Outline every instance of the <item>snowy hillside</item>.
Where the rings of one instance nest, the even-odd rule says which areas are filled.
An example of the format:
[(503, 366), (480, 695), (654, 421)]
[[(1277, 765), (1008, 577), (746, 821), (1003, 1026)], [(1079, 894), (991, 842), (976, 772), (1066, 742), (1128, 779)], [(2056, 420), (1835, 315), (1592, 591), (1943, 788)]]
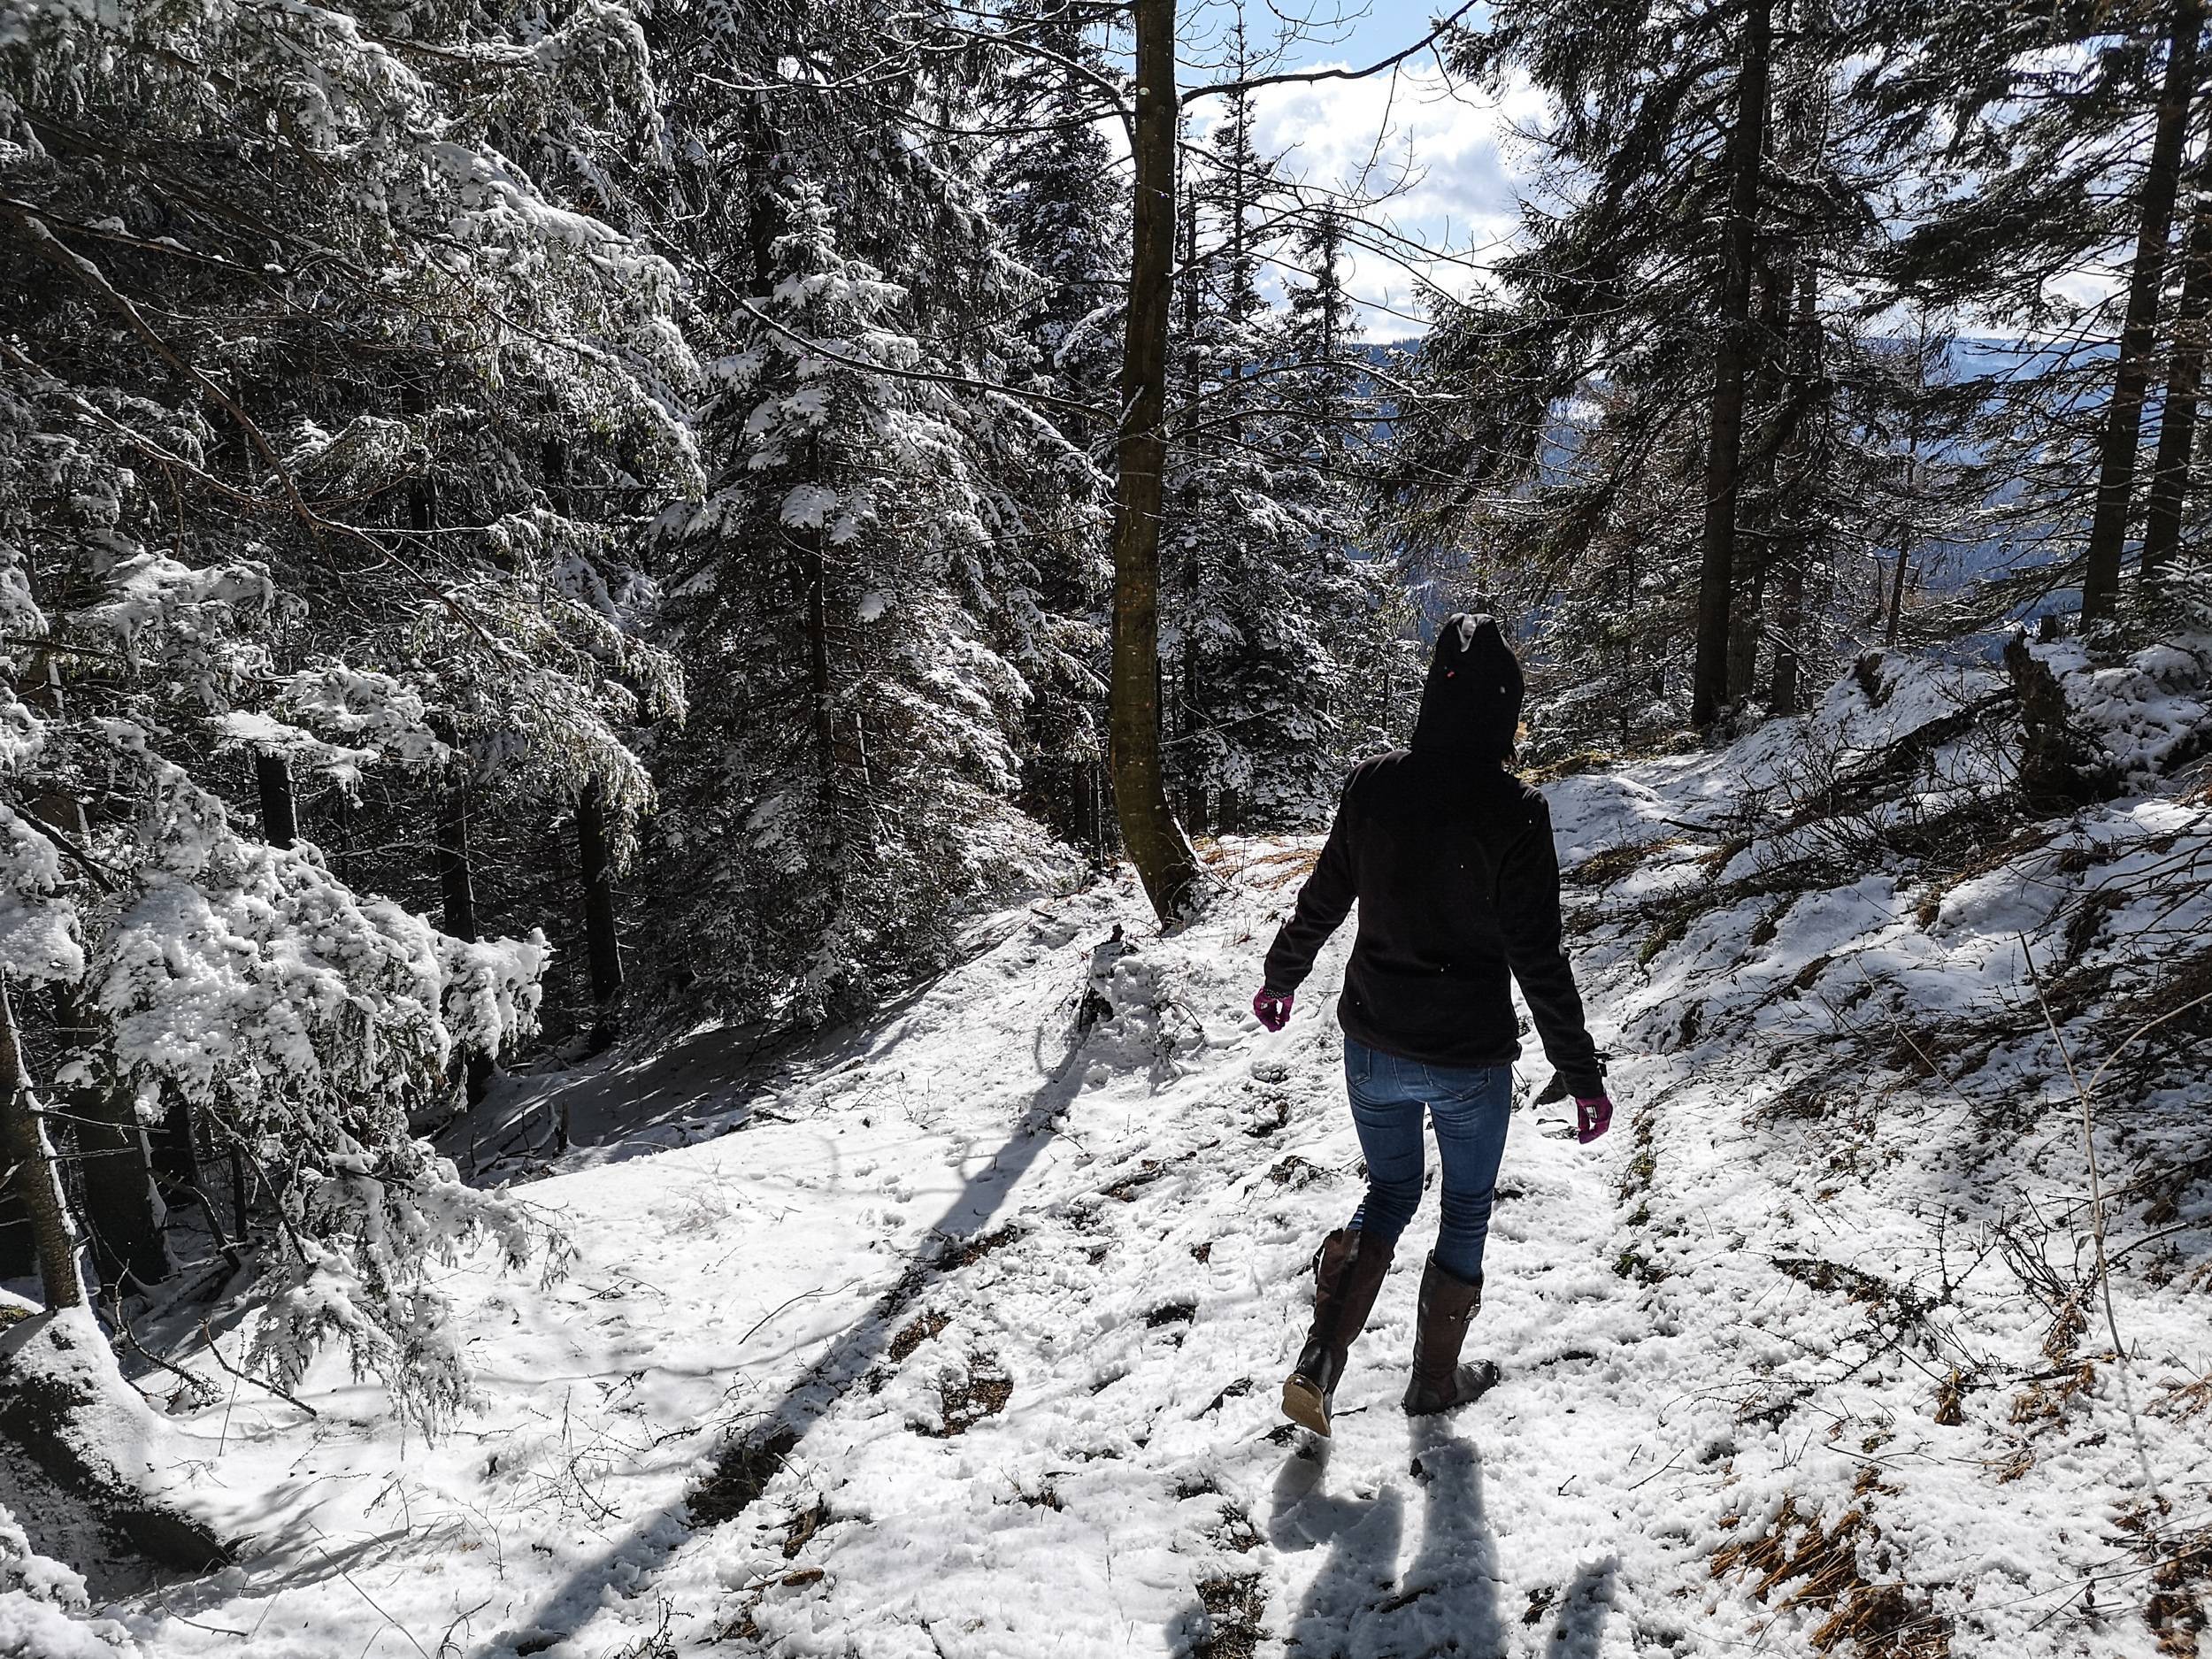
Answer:
[[(1216, 899), (1202, 925), (1163, 941), (1126, 880), (1010, 911), (979, 932), (968, 961), (865, 1029), (769, 1066), (714, 1032), (642, 1068), (535, 1085), (496, 1102), (503, 1123), (549, 1125), (563, 1105), (580, 1144), (520, 1194), (572, 1242), (565, 1273), (541, 1284), (471, 1262), (445, 1276), (473, 1341), (481, 1409), (427, 1446), (332, 1360), (293, 1405), (193, 1358), (215, 1391), (173, 1417), (202, 1513), (263, 1551), (219, 1578), (115, 1595), (106, 1624), (68, 1627), (161, 1655), (633, 1655), (700, 1652), (909, 1656), (1820, 1653), (2130, 1655), (2194, 1652), (2199, 1585), (2212, 1571), (2204, 1041), (2212, 820), (2201, 787), (2025, 823), (2000, 822), (2010, 764), (1969, 714), (1991, 689), (1984, 675), (1886, 664), (1840, 682), (1817, 713), (1724, 750), (1552, 782), (1578, 965), (1623, 1114), (1611, 1138), (1579, 1148), (1548, 1107), (1516, 1114), (1472, 1351), (1501, 1362), (1503, 1382), (1475, 1408), (1413, 1425), (1398, 1411), (1425, 1209), (1352, 1364), (1325, 1447), (1279, 1419), (1276, 1392), (1304, 1327), (1312, 1251), (1358, 1192), (1331, 1006), (1350, 930), (1334, 941), (1288, 1030), (1270, 1036), (1244, 1012), (1262, 950), (1313, 854), (1311, 843), (1223, 842), (1210, 855)], [(2083, 1118), (2054, 1028), (2095, 1102), (2111, 1305), (2098, 1298)]]

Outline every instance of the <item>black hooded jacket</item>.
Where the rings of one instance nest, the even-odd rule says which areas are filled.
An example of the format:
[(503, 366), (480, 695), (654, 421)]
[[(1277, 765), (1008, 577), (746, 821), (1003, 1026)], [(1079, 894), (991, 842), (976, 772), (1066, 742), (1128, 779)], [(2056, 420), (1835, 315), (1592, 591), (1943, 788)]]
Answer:
[(1544, 797), (1508, 772), (1524, 690), (1521, 671), (1492, 618), (1460, 615), (1446, 622), (1430, 669), (1411, 747), (1364, 762), (1352, 772), (1320, 859), (1265, 958), (1265, 986), (1293, 991), (1310, 972), (1317, 952), (1358, 900), (1359, 926), (1338, 1010), (1343, 1030), (1362, 1043), (1404, 1059), (1457, 1068), (1509, 1063), (1521, 1053), (1508, 976), (1518, 980), (1550, 1064), (1577, 1095), (1602, 1093), (1601, 1071), (1562, 943), (1558, 866)]

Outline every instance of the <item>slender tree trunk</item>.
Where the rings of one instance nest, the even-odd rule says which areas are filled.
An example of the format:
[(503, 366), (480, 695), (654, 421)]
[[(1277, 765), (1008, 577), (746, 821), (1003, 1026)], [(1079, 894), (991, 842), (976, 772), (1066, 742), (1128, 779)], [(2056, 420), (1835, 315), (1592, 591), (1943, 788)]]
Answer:
[[(1164, 667), (1159, 677), (1164, 695), (1171, 684), (1174, 694), (1162, 695), (1162, 740), (1164, 766), (1172, 775), (1172, 795), (1187, 825), (1203, 829), (1202, 787), (1194, 774), (1198, 744), (1201, 671), (1197, 622), (1204, 581), (1199, 538), (1186, 534), (1179, 547), (1177, 576), (1183, 597), (1179, 622), (1179, 647), (1171, 675)], [(1179, 168), (1190, 165), (1179, 150), (1178, 181), (1182, 193), (1177, 214), (1181, 330), (1181, 369), (1187, 411), (1179, 441), (1187, 457), (1195, 455), (1198, 444), (1196, 395), (1206, 378), (1199, 345), (1205, 277), (1199, 258), (1199, 205), (1197, 190)]]
[(59, 1180), (59, 1173), (26, 1069), (5, 982), (0, 979), (0, 1141), (12, 1171), (11, 1185), (27, 1213), (44, 1299), (49, 1310), (81, 1306), (86, 1297), (76, 1262), (76, 1243)]
[(155, 1185), (149, 1138), (136, 1113), (134, 1091), (115, 1076), (106, 1050), (104, 1023), (72, 987), (60, 987), (54, 992), (55, 1033), (63, 1049), (91, 1074), (91, 1081), (68, 1091), (66, 1097), (81, 1177), (85, 1229), (91, 1241), (95, 1268), (104, 1288), (153, 1285), (168, 1279), (174, 1270), (163, 1228), (166, 1212)]
[(1133, 242), (1123, 374), (1112, 545), (1115, 576), (1110, 700), (1110, 741), (1116, 805), (1126, 849), (1159, 918), (1171, 924), (1187, 916), (1198, 894), (1198, 862), (1168, 803), (1164, 787), (1157, 674), (1160, 520), (1165, 454), (1164, 386), (1174, 230), (1175, 0), (1133, 0), (1138, 89), (1133, 149)]
[(1805, 556), (1801, 548), (1786, 559), (1781, 566), (1777, 614), (1776, 640), (1770, 692), (1770, 709), (1778, 716), (1799, 712), (1802, 657), (1799, 635), (1804, 624)]
[(293, 781), (286, 757), (257, 750), (254, 757), (257, 788), (265, 842), (273, 847), (288, 849), (295, 845), (297, 836), (296, 803)]
[[(440, 881), (443, 930), (451, 936), (472, 943), (480, 938), (473, 887), (467, 762), (458, 761), (437, 801), (434, 840), (434, 856)], [(411, 483), (408, 496), (411, 528), (426, 538), (436, 525), (438, 506), (434, 479), (426, 473)], [(493, 1069), (490, 1056), (472, 1053), (465, 1063), (465, 1097), (472, 1106), (484, 1098)], [(458, 733), (450, 720), (441, 718), (433, 727), (441, 741), (458, 752)], [(407, 406), (419, 407), (419, 400)], [(243, 1216), (238, 1223), (242, 1233)]]
[(2140, 192), (2138, 242), (2131, 275), (2116, 375), (2099, 445), (2097, 488), (2082, 590), (2082, 616), (2085, 622), (2112, 617), (2116, 611), (2143, 412), (2189, 115), (2193, 96), (2203, 17), (2203, 0), (2177, 0), (2172, 17), (2164, 79), (2152, 150)]
[[(434, 856), (441, 887), (443, 932), (470, 943), (480, 938), (473, 891), (466, 762), (458, 760), (437, 803), (434, 841)], [(435, 526), (436, 503), (434, 482), (426, 474), (411, 482), (408, 498), (411, 527), (419, 535), (426, 535)], [(452, 719), (440, 715), (432, 721), (434, 734), (457, 755), (460, 738)], [(419, 408), (419, 394), (403, 399), (403, 407)]]
[(2147, 585), (2178, 551), (2182, 520), (2188, 495), (2207, 341), (2208, 319), (2212, 319), (2212, 192), (2202, 192), (2193, 204), (2178, 307), (2170, 334), (2170, 357), (2147, 507), (2142, 552), (2142, 572)]
[(1717, 720), (1727, 701), (1737, 507), (1740, 488), (1759, 185), (1769, 104), (1771, 0), (1750, 0), (1744, 25), (1734, 124), (1730, 139), (1730, 202), (1723, 243), (1724, 271), (1715, 363), (1693, 684), (1693, 723), (1702, 730)]
[(454, 938), (474, 943), (480, 936), (473, 892), (469, 794), (465, 780), (457, 777), (442, 791), (437, 806), (434, 853), (441, 890), (443, 931)]
[(584, 888), (587, 948), (591, 996), (601, 1018), (594, 1035), (595, 1047), (603, 1048), (613, 1041), (612, 1005), (624, 983), (614, 901), (614, 869), (602, 788), (596, 781), (586, 785), (578, 800), (576, 814), (580, 870)]
[(833, 687), (830, 665), (825, 565), (819, 548), (809, 543), (802, 556), (802, 578), (806, 588), (809, 669), (817, 757), (825, 790), (834, 795), (836, 781), (836, 750)]
[[(434, 833), (434, 858), (441, 891), (442, 931), (450, 936), (472, 943), (481, 938), (473, 886), (470, 789), (465, 763), (457, 764), (437, 796)], [(465, 1096), (471, 1106), (483, 1099), (492, 1078), (492, 1056), (472, 1051), (465, 1061)], [(450, 747), (457, 746), (457, 733), (450, 722), (441, 718), (434, 725), (438, 737)]]
[[(1760, 525), (1755, 542), (1755, 566), (1740, 573), (1731, 599), (1732, 618), (1727, 668), (1728, 703), (1732, 704), (1749, 695), (1754, 688), (1759, 651), (1764, 634), (1764, 604), (1772, 534), (1771, 526)], [(1746, 551), (1743, 540), (1739, 540), (1739, 556)]]
[(165, 1186), (165, 1201), (174, 1205), (201, 1202), (196, 1125), (188, 1099), (173, 1089), (167, 1093), (162, 1121), (151, 1139), (156, 1178)]
[(1885, 637), (1886, 649), (1895, 649), (1901, 634), (1902, 607), (1906, 598), (1909, 566), (1916, 526), (1910, 516), (1914, 506), (1917, 472), (1918, 434), (1916, 426), (1909, 440), (1905, 474), (1907, 518), (1901, 526), (1900, 541), (1889, 603)]
[(1816, 516), (1812, 508), (1816, 467), (1823, 464), (1827, 412), (1824, 385), (1823, 342), (1818, 309), (1818, 266), (1808, 256), (1799, 263), (1791, 348), (1796, 387), (1790, 402), (1794, 411), (1789, 451), (1791, 489), (1784, 508), (1786, 537), (1780, 567), (1770, 707), (1775, 714), (1786, 715), (1800, 711), (1808, 569), (1816, 553)]
[[(427, 469), (427, 433), (426, 428), (424, 470), (410, 478), (406, 489), (409, 527), (419, 537), (426, 537), (436, 526), (438, 512), (436, 482)], [(418, 415), (426, 414), (427, 398), (421, 385), (411, 383), (402, 387), (400, 402), (403, 412)]]
[(1726, 699), (1733, 706), (1754, 694), (1760, 649), (1766, 637), (1765, 601), (1769, 574), (1783, 554), (1781, 465), (1786, 437), (1782, 430), (1787, 376), (1782, 349), (1787, 323), (1790, 249), (1778, 246), (1755, 275), (1755, 315), (1747, 349), (1745, 420), (1746, 447), (1753, 452), (1740, 458), (1731, 600), (1731, 626)]

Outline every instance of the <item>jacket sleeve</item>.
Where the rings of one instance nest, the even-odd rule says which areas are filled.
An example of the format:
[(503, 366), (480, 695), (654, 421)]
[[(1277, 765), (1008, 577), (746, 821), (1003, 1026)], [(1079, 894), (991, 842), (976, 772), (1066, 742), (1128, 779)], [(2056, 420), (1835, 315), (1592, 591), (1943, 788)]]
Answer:
[(1292, 992), (1309, 976), (1319, 949), (1345, 918), (1357, 895), (1356, 860), (1353, 841), (1356, 813), (1351, 786), (1348, 784), (1319, 859), (1300, 892), (1292, 915), (1280, 928), (1264, 960), (1263, 984), (1268, 990)]
[(1583, 1005), (1563, 947), (1559, 872), (1548, 808), (1540, 795), (1532, 802), (1530, 826), (1509, 846), (1499, 865), (1495, 899), (1509, 963), (1532, 1015), (1548, 1060), (1574, 1094), (1587, 1097), (1603, 1093), (1602, 1073), (1594, 1045), (1586, 1030)]

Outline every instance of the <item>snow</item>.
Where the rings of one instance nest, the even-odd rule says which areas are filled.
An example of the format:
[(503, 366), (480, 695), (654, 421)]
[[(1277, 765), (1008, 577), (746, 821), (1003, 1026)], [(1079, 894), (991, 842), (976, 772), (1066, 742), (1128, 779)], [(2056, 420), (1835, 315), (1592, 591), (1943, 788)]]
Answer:
[[(1475, 1408), (1414, 1424), (1399, 1412), (1425, 1210), (1358, 1346), (1325, 1447), (1285, 1429), (1275, 1394), (1304, 1329), (1312, 1251), (1360, 1190), (1332, 1011), (1350, 930), (1334, 941), (1288, 1028), (1267, 1034), (1244, 1008), (1314, 843), (1225, 841), (1210, 852), (1215, 900), (1202, 921), (1164, 940), (1126, 877), (990, 918), (964, 964), (864, 1026), (780, 1054), (740, 1031), (703, 1032), (661, 1058), (505, 1084), (478, 1131), (488, 1143), (562, 1113), (577, 1144), (511, 1197), (573, 1248), (542, 1281), (480, 1253), (432, 1271), (469, 1343), (478, 1403), (432, 1442), (329, 1355), (295, 1389), (315, 1418), (191, 1356), (218, 1402), (173, 1409), (203, 1514), (254, 1548), (234, 1573), (106, 1609), (163, 1655), (631, 1655), (718, 1651), (902, 1658), (1225, 1653), (1582, 1656), (1835, 1650), (1855, 1618), (1975, 1655), (2152, 1655), (2151, 1575), (2200, 1528), (2212, 1461), (2188, 1391), (2212, 1364), (2196, 1189), (2147, 1214), (2145, 1183), (2201, 1149), (2202, 1071), (2109, 1086), (2099, 1121), (2122, 1364), (2087, 1284), (2081, 1123), (2022, 960), (2027, 940), (2085, 1072), (2114, 1052), (2113, 1010), (2154, 987), (2212, 925), (2207, 809), (2168, 797), (2116, 801), (1963, 870), (1936, 861), (1822, 876), (1764, 887), (1759, 849), (1801, 831), (1790, 806), (1747, 815), (1747, 789), (1789, 794), (1840, 749), (1871, 755), (1984, 693), (1978, 670), (1904, 676), (1878, 704), (1860, 682), (1735, 748), (1550, 784), (1579, 971), (1621, 1110), (1613, 1135), (1585, 1149), (1550, 1107), (1517, 1111), (1471, 1350), (1500, 1361), (1504, 1380)], [(718, 1458), (760, 1445), (736, 1514), (714, 1514)], [(2079, 974), (2105, 975), (2102, 1002), (2066, 1000)], [(1533, 1055), (1517, 1068), (1524, 1102), (1547, 1076)]]
[(2184, 746), (2201, 746), (2205, 732), (2212, 726), (2212, 638), (2199, 634), (2143, 648), (2121, 663), (2093, 667), (2080, 641), (2069, 640), (2030, 649), (2062, 679), (2070, 710), (2093, 735), (2124, 778), (2139, 780), (2156, 775)]

